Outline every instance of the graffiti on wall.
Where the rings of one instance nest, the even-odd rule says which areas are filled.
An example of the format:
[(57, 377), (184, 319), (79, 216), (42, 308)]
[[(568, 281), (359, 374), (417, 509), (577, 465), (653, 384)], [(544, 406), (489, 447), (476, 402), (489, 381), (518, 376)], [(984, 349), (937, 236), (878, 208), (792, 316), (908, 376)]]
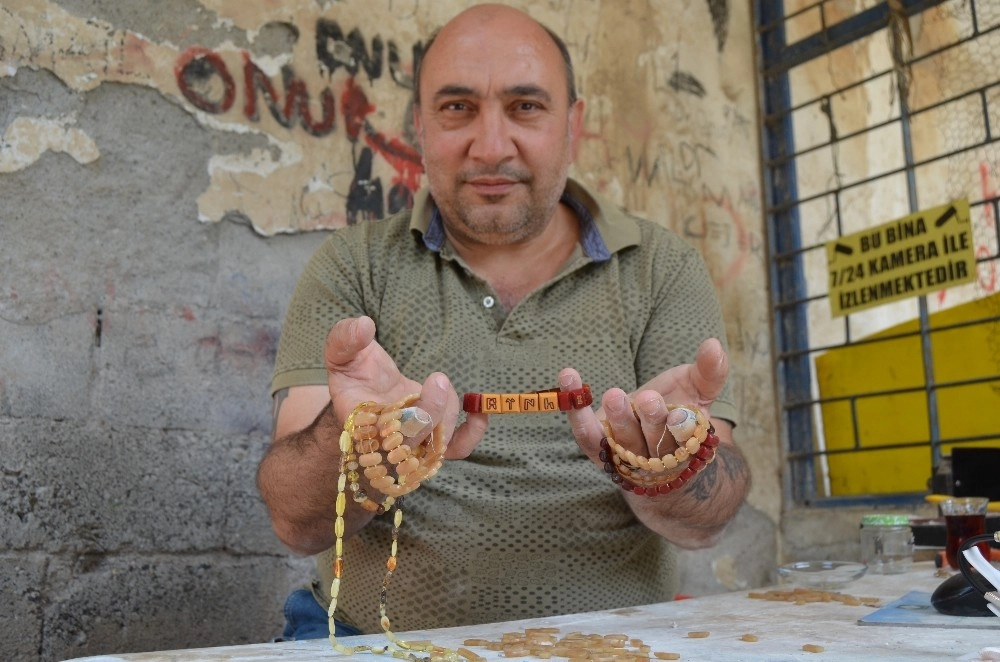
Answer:
[[(264, 56), (251, 48), (237, 48), (231, 39), (211, 48), (197, 44), (183, 49), (91, 18), (77, 16), (46, 0), (26, 0), (15, 10), (0, 7), (0, 75), (14, 75), (20, 67), (49, 70), (74, 90), (85, 92), (105, 82), (143, 85), (160, 91), (194, 114), (209, 129), (261, 135), (267, 145), (241, 154), (217, 155), (208, 165), (212, 185), (198, 199), (200, 219), (215, 222), (235, 213), (250, 220), (257, 231), (263, 235), (335, 227), (385, 215), (408, 206), (421, 181), (422, 163), (409, 128), (411, 72), (422, 51), (422, 40), (395, 29), (393, 39), (384, 39), (379, 31), (359, 26), (366, 16), (359, 4), (342, 19), (326, 16), (311, 2), (300, 0), (266, 10), (224, 0), (205, 0), (201, 3), (249, 35), (275, 22), (289, 26), (296, 37), (289, 52)], [(82, 164), (99, 159), (98, 146), (77, 126), (74, 115), (57, 118), (20, 117), (7, 126), (0, 142), (0, 172), (11, 172), (31, 165), (46, 151), (64, 151)]]
[[(0, 7), (0, 77), (15, 75), (20, 67), (49, 70), (74, 91), (87, 92), (108, 81), (154, 88), (194, 115), (205, 129), (257, 136), (257, 146), (209, 158), (210, 186), (198, 197), (198, 218), (208, 223), (235, 216), (248, 221), (262, 235), (337, 227), (379, 217), (408, 206), (423, 177), (410, 115), (411, 76), (427, 35), (460, 7), (411, 1), (318, 3), (302, 0), (262, 5), (234, 0), (198, 0), (199, 8), (217, 20), (202, 42), (190, 38), (193, 26), (154, 39), (96, 18), (74, 14), (52, 0), (22, 0), (15, 9)], [(677, 101), (673, 110), (688, 103), (711, 106), (721, 84), (729, 86), (725, 96), (734, 96), (734, 85), (717, 80), (718, 63), (703, 71), (682, 43), (695, 21), (699, 32), (714, 35), (709, 52), (724, 53), (734, 10), (728, 0), (709, 0), (685, 8), (688, 16), (670, 15), (688, 28), (670, 35), (660, 31), (669, 21), (634, 21), (635, 10), (620, 2), (583, 3), (566, 0), (533, 9), (533, 14), (565, 36), (574, 54), (581, 86), (610, 63), (624, 74), (607, 77), (614, 97), (643, 115), (606, 123), (596, 114), (586, 135), (595, 147), (578, 162), (579, 177), (615, 196), (618, 192), (643, 203), (669, 199), (674, 182), (630, 197), (628, 188), (638, 185), (623, 174), (594, 174), (609, 163), (599, 155), (620, 144), (639, 151), (639, 137), (630, 134), (634, 120), (648, 126), (651, 137), (669, 130), (657, 107), (668, 97), (689, 97), (691, 102)], [(21, 117), (7, 127), (0, 143), (0, 173), (26, 168), (47, 151), (63, 151), (82, 164), (100, 158), (99, 150), (70, 115), (57, 118)], [(282, 25), (290, 36), (285, 50), (271, 51), (258, 45), (262, 31)], [(717, 195), (690, 198), (695, 207), (713, 208)], [(674, 122), (670, 112), (669, 132), (684, 132), (685, 124)], [(752, 112), (753, 94), (742, 96), (746, 114)], [(598, 61), (598, 54), (612, 49), (617, 57)], [(641, 81), (653, 75), (655, 94)], [(747, 174), (757, 176), (748, 151)], [(621, 37), (631, 31), (643, 32), (635, 39)], [(665, 219), (666, 224), (678, 227), (682, 219)], [(655, 60), (667, 65), (661, 78)]]
[[(193, 107), (211, 115), (225, 115), (233, 111), (238, 97), (244, 101), (236, 110), (250, 123), (259, 125), (262, 119), (262, 107), (274, 122), (288, 130), (298, 127), (314, 138), (324, 138), (339, 130), (351, 147), (353, 174), (346, 200), (346, 220), (349, 225), (360, 219), (378, 218), (409, 206), (422, 174), (421, 158), (417, 150), (406, 142), (375, 127), (369, 118), (377, 110), (355, 79), (360, 68), (364, 70), (370, 82), (382, 76), (382, 41), (376, 35), (369, 55), (359, 30), (352, 31), (347, 42), (337, 21), (321, 19), (317, 22), (317, 60), (326, 77), (330, 79), (339, 67), (349, 74), (337, 99), (329, 84), (313, 91), (290, 64), (282, 66), (278, 84), (253, 59), (250, 53), (242, 51), (238, 71), (232, 71), (221, 53), (201, 47), (190, 47), (180, 54), (173, 68), (179, 92)], [(374, 158), (380, 158), (393, 169), (394, 175), (386, 196), (380, 179), (372, 173)], [(401, 74), (398, 50), (390, 41), (390, 71), (398, 72), (391, 77), (399, 87), (410, 88), (409, 76)], [(329, 36), (350, 47), (346, 53), (335, 55), (328, 49)], [(420, 44), (414, 47), (414, 57), (420, 57)]]

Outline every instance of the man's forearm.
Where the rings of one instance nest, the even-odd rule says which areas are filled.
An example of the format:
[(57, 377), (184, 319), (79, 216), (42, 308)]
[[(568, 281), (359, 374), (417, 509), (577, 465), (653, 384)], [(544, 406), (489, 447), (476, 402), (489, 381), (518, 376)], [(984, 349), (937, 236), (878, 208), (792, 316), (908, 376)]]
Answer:
[[(335, 540), (334, 531), (335, 509), (340, 458), (339, 445), (340, 427), (334, 417), (332, 406), (327, 405), (310, 426), (273, 441), (258, 468), (257, 477), (258, 488), (269, 511), (274, 529), (280, 540), (295, 552), (306, 554), (318, 553), (330, 547)], [(371, 519), (371, 514), (355, 506), (348, 509), (346, 536), (353, 535)]]
[(707, 547), (715, 543), (727, 524), (737, 513), (745, 498), (750, 486), (750, 471), (744, 456), (734, 444), (724, 443), (718, 446), (715, 460), (687, 485), (677, 492), (652, 498), (631, 494), (627, 494), (627, 500), (638, 518), (648, 527), (671, 542), (681, 547), (691, 549)]

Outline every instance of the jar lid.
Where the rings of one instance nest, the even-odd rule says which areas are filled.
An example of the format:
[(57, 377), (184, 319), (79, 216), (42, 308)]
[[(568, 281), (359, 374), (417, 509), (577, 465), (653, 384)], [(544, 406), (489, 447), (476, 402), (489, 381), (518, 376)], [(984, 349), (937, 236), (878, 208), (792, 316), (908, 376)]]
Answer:
[(867, 514), (862, 517), (862, 525), (867, 526), (909, 526), (909, 516), (904, 514)]

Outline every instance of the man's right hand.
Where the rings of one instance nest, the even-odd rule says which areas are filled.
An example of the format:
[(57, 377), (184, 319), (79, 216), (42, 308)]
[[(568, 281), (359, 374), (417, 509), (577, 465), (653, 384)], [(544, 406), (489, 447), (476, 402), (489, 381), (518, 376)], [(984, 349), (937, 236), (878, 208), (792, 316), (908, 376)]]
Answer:
[[(310, 554), (326, 549), (332, 542), (332, 520), (339, 461), (339, 436), (343, 423), (358, 404), (368, 401), (390, 404), (412, 393), (420, 393), (415, 405), (427, 412), (449, 442), (445, 459), (462, 459), (483, 439), (487, 424), (486, 414), (468, 414), (465, 423), (455, 428), (460, 407), (458, 394), (443, 373), (433, 373), (421, 384), (402, 375), (394, 361), (375, 340), (375, 324), (368, 316), (341, 320), (329, 332), (324, 348), (329, 385), (298, 385), (275, 395), (274, 430), (272, 443), (258, 470), (258, 486), (269, 510), (274, 528), (280, 539), (294, 551)], [(371, 513), (353, 507), (346, 534), (351, 535), (371, 520)]]
[(448, 459), (466, 457), (481, 439), (486, 427), (486, 415), (472, 416), (456, 431), (456, 427), (460, 406), (459, 396), (444, 373), (433, 373), (421, 384), (402, 375), (394, 361), (375, 340), (375, 324), (368, 316), (340, 320), (329, 332), (325, 347), (325, 357), (328, 374), (329, 392), (337, 420), (343, 422), (360, 402), (371, 401), (387, 404), (395, 402), (412, 393), (418, 393), (420, 398), (412, 405), (424, 409), (449, 441)]

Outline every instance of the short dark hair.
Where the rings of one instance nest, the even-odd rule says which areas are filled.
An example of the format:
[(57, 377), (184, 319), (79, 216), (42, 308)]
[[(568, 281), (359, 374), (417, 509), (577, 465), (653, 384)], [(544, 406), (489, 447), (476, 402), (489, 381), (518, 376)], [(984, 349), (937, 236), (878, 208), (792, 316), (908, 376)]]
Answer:
[[(552, 30), (543, 24), (538, 23), (551, 38), (557, 47), (563, 59), (568, 95), (569, 106), (577, 101), (577, 95), (575, 83), (575, 74), (571, 56), (564, 40)], [(433, 32), (414, 63), (413, 84), (413, 104), (418, 107), (420, 103), (420, 77), (423, 60), (437, 38), (440, 28)]]

